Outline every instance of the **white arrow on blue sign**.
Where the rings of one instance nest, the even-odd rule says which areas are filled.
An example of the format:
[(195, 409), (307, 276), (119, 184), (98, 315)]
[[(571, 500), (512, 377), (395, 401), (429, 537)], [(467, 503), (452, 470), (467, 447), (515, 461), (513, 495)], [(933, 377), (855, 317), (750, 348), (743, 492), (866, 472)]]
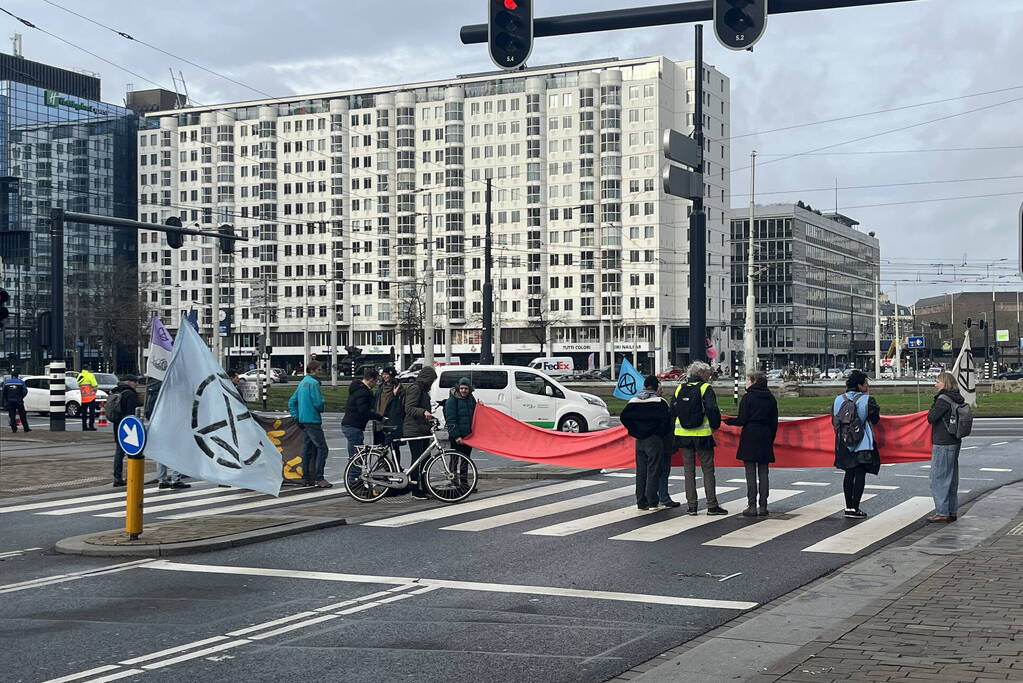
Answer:
[(146, 441), (145, 427), (141, 420), (133, 416), (127, 416), (120, 421), (117, 430), (117, 439), (120, 446), (127, 456), (134, 456), (140, 454), (144, 449)]
[(914, 348), (925, 348), (925, 338), (922, 336), (911, 336), (907, 338), (907, 348), (913, 349)]

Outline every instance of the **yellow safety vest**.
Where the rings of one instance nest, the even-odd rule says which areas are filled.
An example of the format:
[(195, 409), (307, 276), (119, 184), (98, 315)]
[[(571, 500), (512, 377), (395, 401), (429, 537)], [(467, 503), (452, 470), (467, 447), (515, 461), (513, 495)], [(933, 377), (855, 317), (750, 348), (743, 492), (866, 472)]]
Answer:
[[(696, 428), (683, 428), (677, 418), (675, 422), (675, 436), (699, 437), (704, 436), (712, 436), (713, 431), (710, 426), (708, 417), (705, 415), (702, 425)], [(700, 384), (700, 394), (702, 399), (710, 383), (704, 382)], [(675, 394), (676, 399), (684, 385), (680, 384), (676, 389)], [(695, 383), (684, 383), (690, 386)]]

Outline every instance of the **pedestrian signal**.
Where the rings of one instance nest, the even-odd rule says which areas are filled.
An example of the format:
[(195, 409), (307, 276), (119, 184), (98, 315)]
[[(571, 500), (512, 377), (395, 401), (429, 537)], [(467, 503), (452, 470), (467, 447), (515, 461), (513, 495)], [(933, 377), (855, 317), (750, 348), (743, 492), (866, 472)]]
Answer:
[[(166, 232), (166, 240), (169, 247), (173, 249), (178, 249), (182, 247), (184, 237), (182, 233), (176, 232)], [(171, 217), (165, 220), (165, 225), (176, 228), (182, 228), (182, 223), (179, 217)]]
[(749, 50), (761, 37), (766, 27), (768, 11), (767, 0), (714, 0), (713, 13), (715, 34), (722, 45), (733, 50)]
[(489, 0), (488, 33), (488, 45), (491, 58), (498, 67), (509, 70), (515, 69), (523, 65), (531, 53), (533, 37), (533, 21), (532, 0)]

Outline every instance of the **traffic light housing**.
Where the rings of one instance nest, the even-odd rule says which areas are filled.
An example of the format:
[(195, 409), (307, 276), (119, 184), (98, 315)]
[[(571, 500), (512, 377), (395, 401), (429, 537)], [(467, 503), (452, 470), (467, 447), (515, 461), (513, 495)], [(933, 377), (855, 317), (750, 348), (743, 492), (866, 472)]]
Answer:
[[(172, 232), (166, 232), (166, 240), (169, 247), (173, 249), (178, 249), (183, 246), (184, 236), (182, 233)], [(183, 227), (180, 218), (173, 216), (165, 220), (165, 225), (172, 227), (180, 228)]]
[(491, 58), (500, 69), (513, 70), (523, 65), (531, 53), (533, 37), (533, 13), (532, 0), (489, 0), (488, 31), (488, 47)]
[(768, 13), (767, 0), (714, 0), (713, 5), (714, 30), (719, 42), (727, 48), (734, 50), (748, 50), (761, 38), (766, 27)]
[[(231, 239), (218, 238), (221, 254), (235, 254), (235, 240)], [(223, 235), (233, 235), (234, 231), (232, 226), (228, 224), (223, 224), (218, 228), (218, 232)]]
[(0, 329), (2, 329), (5, 321), (9, 316), (9, 311), (6, 304), (10, 301), (10, 297), (7, 291), (1, 288), (0, 289)]

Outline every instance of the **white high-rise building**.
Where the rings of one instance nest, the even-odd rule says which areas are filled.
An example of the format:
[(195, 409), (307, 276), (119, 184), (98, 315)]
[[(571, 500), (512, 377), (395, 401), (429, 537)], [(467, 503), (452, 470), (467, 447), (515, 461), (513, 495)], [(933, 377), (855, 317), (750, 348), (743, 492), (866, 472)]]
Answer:
[[(339, 346), (354, 345), (381, 362), (393, 351), (403, 365), (422, 355), (424, 287), (433, 288), (436, 357), (458, 356), (462, 363), (478, 362), (481, 336), (486, 178), (492, 179), (495, 317), (500, 339), (494, 354), (510, 363), (545, 355), (571, 355), (582, 368), (601, 347), (636, 356), (644, 369), (660, 371), (688, 346), (688, 201), (665, 195), (661, 182), (663, 130), (692, 131), (695, 77), (694, 63), (652, 58), (574, 63), (405, 85), (153, 112), (139, 138), (139, 219), (161, 223), (172, 215), (208, 230), (225, 223), (250, 239), (220, 261), (220, 306), (234, 315), (224, 348), (236, 367), (252, 362), (269, 312), (274, 366), (298, 365), (307, 353), (328, 354), (332, 317), (336, 319)], [(708, 217), (708, 322), (713, 340), (725, 342), (730, 309), (726, 211), (729, 191), (729, 80), (709, 65), (705, 70), (706, 202)], [(212, 292), (213, 243), (209, 238), (187, 238), (182, 249), (169, 249), (161, 232), (139, 233), (140, 287), (171, 329), (177, 327), (182, 311), (200, 310), (200, 329), (207, 337), (213, 333)], [(427, 283), (428, 231), (432, 234), (433, 278)]]

